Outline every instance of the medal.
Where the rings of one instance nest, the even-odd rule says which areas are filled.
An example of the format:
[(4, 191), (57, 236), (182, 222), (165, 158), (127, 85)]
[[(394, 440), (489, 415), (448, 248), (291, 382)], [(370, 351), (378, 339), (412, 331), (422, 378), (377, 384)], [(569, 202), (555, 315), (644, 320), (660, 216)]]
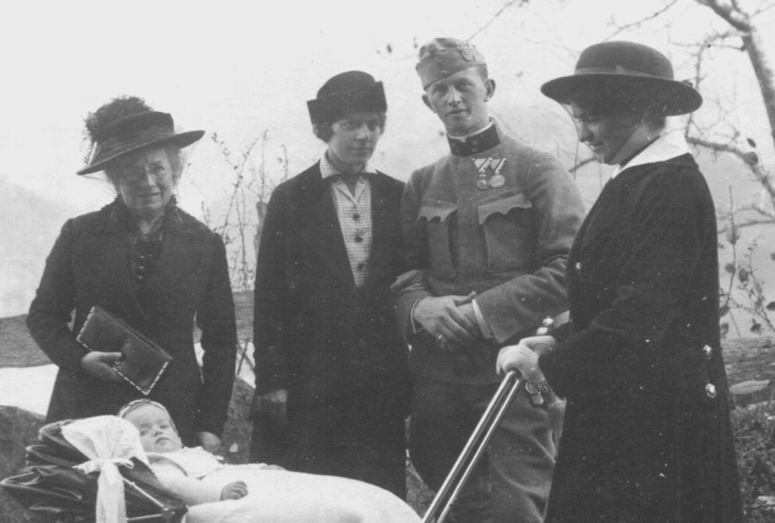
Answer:
[(506, 163), (506, 159), (489, 157), (487, 158), (476, 158), (472, 159), (475, 167), (478, 173), (476, 183), (477, 188), (481, 190), (485, 190), (489, 188), (499, 188), (505, 185), (505, 177), (500, 173)]
[(498, 188), (502, 187), (505, 183), (505, 179), (503, 175), (499, 174), (495, 174), (489, 178), (489, 186), (493, 188)]

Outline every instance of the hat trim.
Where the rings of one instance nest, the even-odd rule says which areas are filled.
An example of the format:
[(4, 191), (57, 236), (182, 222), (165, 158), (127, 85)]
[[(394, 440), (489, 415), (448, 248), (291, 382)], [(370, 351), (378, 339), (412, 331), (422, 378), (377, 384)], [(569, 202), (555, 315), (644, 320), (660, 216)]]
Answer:
[(573, 76), (595, 75), (602, 74), (609, 74), (619, 76), (632, 76), (645, 77), (669, 81), (676, 81), (672, 78), (668, 78), (651, 74), (647, 72), (626, 68), (620, 65), (616, 65), (615, 67), (585, 67), (576, 69)]
[(206, 131), (201, 130), (195, 130), (172, 134), (165, 133), (167, 136), (160, 136), (161, 133), (154, 133), (145, 137), (145, 141), (138, 143), (134, 140), (132, 146), (125, 142), (125, 147), (120, 147), (121, 144), (116, 145), (117, 149), (106, 152), (104, 147), (99, 142), (96, 146), (88, 165), (76, 172), (79, 175), (83, 175), (101, 171), (110, 163), (125, 155), (156, 145), (174, 144), (182, 148), (189, 146), (203, 137)]

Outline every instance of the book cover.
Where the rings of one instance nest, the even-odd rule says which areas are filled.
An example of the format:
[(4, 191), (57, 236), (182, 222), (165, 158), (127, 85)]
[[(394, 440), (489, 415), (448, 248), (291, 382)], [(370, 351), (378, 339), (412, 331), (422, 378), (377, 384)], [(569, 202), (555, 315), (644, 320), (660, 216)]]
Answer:
[(90, 311), (85, 322), (77, 336), (77, 340), (90, 351), (121, 352), (124, 358), (113, 365), (113, 370), (143, 394), (148, 395), (172, 360), (171, 356), (157, 344), (121, 320), (98, 306), (93, 306)]

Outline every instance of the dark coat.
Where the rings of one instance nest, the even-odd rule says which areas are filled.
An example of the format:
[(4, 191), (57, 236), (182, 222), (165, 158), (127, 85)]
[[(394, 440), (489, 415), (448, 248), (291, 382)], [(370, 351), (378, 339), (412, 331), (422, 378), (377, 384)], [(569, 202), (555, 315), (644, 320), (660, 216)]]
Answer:
[[(381, 173), (370, 175), (373, 236), (367, 279), (361, 290), (355, 286), (328, 182), (322, 179), (318, 163), (299, 175), (279, 185), (270, 199), (259, 249), (255, 290), (255, 335), (256, 389), (258, 393), (284, 388), (289, 391), (288, 415), (290, 426), (290, 447), (284, 456), (261, 455), (261, 459), (278, 461), (293, 469), (349, 475), (346, 468), (355, 463), (333, 463), (317, 466), (312, 462), (348, 458), (335, 455), (334, 448), (350, 442), (356, 445), (369, 441), (387, 445), (392, 453), (400, 456), (403, 479), (404, 425), (408, 399), (407, 347), (400, 339), (395, 323), (389, 285), (403, 269), (399, 212), (403, 184)], [(380, 470), (376, 463), (370, 463), (371, 469)]]
[[(224, 246), (221, 238), (191, 216), (173, 206), (169, 210), (162, 226), (163, 238), (158, 258), (141, 292), (133, 284), (129, 261), (129, 248), (121, 203), (117, 200), (99, 211), (67, 220), (47, 260), (41, 282), (31, 306), (27, 321), (32, 337), (59, 368), (47, 417), (48, 421), (116, 413), (123, 404), (142, 395), (127, 383), (102, 381), (85, 374), (80, 367), (80, 360), (87, 350), (74, 339), (91, 307), (96, 304), (117, 316), (162, 346), (174, 359), (149, 396), (167, 407), (181, 434), (188, 440), (194, 431), (206, 431), (220, 435), (225, 421), (234, 378), (236, 347), (235, 316)], [(195, 356), (193, 338), (195, 317), (202, 334), (204, 363), (201, 375)], [(74, 310), (75, 314), (72, 329), (68, 326)]]
[[(555, 391), (569, 401), (549, 503), (547, 522), (734, 522), (742, 519), (738, 480), (727, 402), (727, 387), (718, 326), (719, 293), (716, 218), (710, 192), (693, 158), (688, 154), (663, 162), (640, 165), (625, 170), (606, 185), (579, 232), (567, 265), (572, 324), (560, 330), (558, 349), (541, 357), (540, 366)], [(715, 389), (715, 396), (707, 393), (710, 383)]]

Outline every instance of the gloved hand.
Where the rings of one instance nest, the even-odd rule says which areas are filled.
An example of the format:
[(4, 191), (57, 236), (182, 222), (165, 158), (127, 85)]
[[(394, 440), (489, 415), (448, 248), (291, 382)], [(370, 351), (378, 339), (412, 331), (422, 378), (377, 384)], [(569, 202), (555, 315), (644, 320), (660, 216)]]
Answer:
[(539, 357), (543, 352), (554, 349), (558, 342), (551, 336), (545, 335), (523, 338), (518, 344), (504, 347), (500, 351), (497, 358), (496, 369), (499, 374), (504, 374), (509, 371), (516, 370), (526, 382), (525, 388), (533, 406), (546, 408), (556, 401), (556, 397), (549, 386), (538, 364)]

